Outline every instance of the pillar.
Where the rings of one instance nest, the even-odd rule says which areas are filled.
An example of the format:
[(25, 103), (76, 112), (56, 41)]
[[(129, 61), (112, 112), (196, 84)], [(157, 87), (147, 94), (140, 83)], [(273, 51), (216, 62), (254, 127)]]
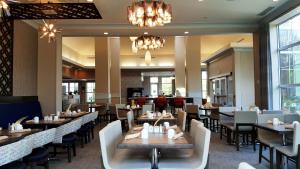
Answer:
[(186, 52), (186, 74), (187, 96), (189, 97), (193, 97), (194, 99), (194, 103), (201, 103), (202, 96), (202, 92), (201, 69), (201, 50), (200, 37), (196, 36), (192, 37), (188, 37), (187, 39)]
[(108, 38), (108, 48), (111, 61), (110, 74), (110, 84), (111, 102), (114, 104), (119, 104), (121, 101), (121, 80), (120, 61), (120, 37), (110, 37), (112, 38)]
[(176, 90), (179, 90), (182, 96), (186, 96), (186, 86), (185, 68), (186, 50), (186, 37), (180, 36), (176, 36), (175, 39), (175, 46), (174, 44), (175, 50), (175, 86)]

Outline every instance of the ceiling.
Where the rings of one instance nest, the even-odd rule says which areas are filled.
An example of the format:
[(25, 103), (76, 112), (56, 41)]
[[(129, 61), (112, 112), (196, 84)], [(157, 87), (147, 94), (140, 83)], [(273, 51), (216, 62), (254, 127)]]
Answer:
[[(66, 36), (83, 35), (81, 36), (103, 35), (103, 32), (108, 32), (110, 36), (120, 36), (139, 35), (145, 31), (152, 33), (150, 34), (167, 35), (184, 35), (184, 31), (189, 31), (191, 35), (208, 34), (223, 33), (250, 32), (257, 28), (257, 22), (263, 17), (257, 15), (269, 7), (278, 7), (289, 0), (280, 0), (276, 1), (270, 0), (204, 0), (200, 2), (197, 0), (165, 0), (166, 3), (172, 4), (173, 12), (173, 18), (172, 23), (165, 26), (149, 29), (140, 29), (135, 26), (130, 25), (127, 20), (127, 6), (131, 4), (132, 0), (94, 0), (94, 2), (101, 14), (103, 18), (102, 20), (58, 20), (57, 23), (63, 30), (63, 34)], [(57, 2), (71, 2), (74, 0), (65, 0)], [(84, 0), (79, 0), (79, 2), (87, 2)], [(57, 0), (52, 1), (56, 2)]]

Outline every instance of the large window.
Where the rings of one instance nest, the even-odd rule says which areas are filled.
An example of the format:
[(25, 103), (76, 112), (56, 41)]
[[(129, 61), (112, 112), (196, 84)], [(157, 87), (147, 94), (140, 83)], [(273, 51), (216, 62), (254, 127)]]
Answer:
[(300, 15), (298, 15), (282, 23), (277, 25), (278, 48), (279, 64), (278, 62), (279, 74), (279, 80), (280, 98), (281, 108), (290, 110), (291, 112), (300, 111)]
[(70, 93), (74, 94), (74, 92), (78, 92), (79, 86), (77, 82), (64, 82), (63, 84), (62, 82), (63, 93), (68, 95)]
[[(151, 96), (155, 97), (159, 95), (160, 94), (168, 95), (172, 95), (172, 81), (173, 77), (150, 77), (150, 91)], [(161, 92), (163, 93), (160, 93)]]
[(162, 77), (162, 85), (161, 83), (163, 93), (166, 95), (172, 95), (172, 79), (174, 78), (170, 77)]
[(86, 85), (86, 101), (89, 102), (95, 102), (95, 82), (87, 82)]

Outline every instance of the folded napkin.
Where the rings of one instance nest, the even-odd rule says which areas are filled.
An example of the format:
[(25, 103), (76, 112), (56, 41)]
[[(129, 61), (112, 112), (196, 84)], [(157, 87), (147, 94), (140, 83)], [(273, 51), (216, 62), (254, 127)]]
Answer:
[(130, 134), (129, 134), (125, 136), (125, 140), (133, 139), (139, 137), (140, 137), (141, 133), (139, 131), (138, 133)]
[(17, 133), (30, 132), (31, 131), (30, 127), (29, 129), (18, 130), (10, 131), (10, 133)]
[(7, 136), (0, 136), (0, 141), (3, 140), (7, 139), (9, 137)]
[(181, 132), (177, 134), (172, 138), (175, 140), (183, 136), (184, 134), (185, 133)]
[(294, 129), (294, 125), (292, 124), (286, 124), (285, 127), (287, 129)]
[(177, 129), (177, 125), (172, 125), (174, 126), (170, 126), (166, 129)]
[(133, 130), (134, 131), (139, 131), (143, 129), (143, 126), (136, 126), (138, 127), (134, 127)]

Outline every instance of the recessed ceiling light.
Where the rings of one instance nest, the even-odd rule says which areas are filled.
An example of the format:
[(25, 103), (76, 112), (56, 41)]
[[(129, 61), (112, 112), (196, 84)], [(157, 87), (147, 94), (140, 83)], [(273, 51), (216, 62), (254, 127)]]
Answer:
[(144, 35), (148, 35), (148, 32), (144, 32)]
[(109, 33), (108, 32), (104, 32), (104, 35), (108, 35)]
[(93, 0), (87, 0), (87, 2), (93, 2)]
[(280, 0), (272, 0), (275, 2), (276, 2)]
[(205, 0), (197, 0), (200, 2), (201, 2)]
[(189, 32), (187, 31), (185, 31), (184, 34), (189, 34)]

